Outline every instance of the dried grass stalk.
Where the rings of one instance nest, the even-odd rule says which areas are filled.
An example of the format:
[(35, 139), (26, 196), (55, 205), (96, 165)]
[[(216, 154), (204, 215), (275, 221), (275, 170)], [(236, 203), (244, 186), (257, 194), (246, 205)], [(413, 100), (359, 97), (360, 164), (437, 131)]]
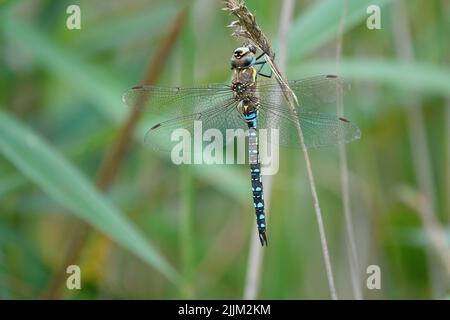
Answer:
[(238, 18), (228, 26), (235, 29), (232, 35), (246, 39), (266, 54), (266, 60), (269, 64), (271, 68), (287, 102), (289, 111), (296, 121), (296, 128), (303, 152), (304, 156), (307, 173), (313, 201), (314, 208), (319, 229), (322, 250), (327, 276), (331, 299), (337, 299), (337, 297), (326, 237), (325, 228), (323, 222), (320, 205), (317, 192), (315, 185), (315, 181), (309, 156), (300, 124), (298, 120), (296, 108), (299, 106), (297, 97), (290, 88), (279, 68), (274, 61), (274, 53), (268, 40), (257, 23), (255, 17), (248, 9), (243, 0), (226, 0), (224, 9)]

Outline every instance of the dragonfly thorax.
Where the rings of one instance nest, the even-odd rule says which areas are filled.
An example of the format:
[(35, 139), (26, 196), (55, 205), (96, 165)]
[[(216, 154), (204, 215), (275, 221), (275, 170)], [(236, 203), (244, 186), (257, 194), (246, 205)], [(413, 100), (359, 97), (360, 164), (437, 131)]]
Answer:
[(256, 79), (257, 73), (254, 67), (250, 67), (243, 69), (233, 69), (232, 84), (231, 88), (234, 93), (235, 99), (241, 101), (249, 97), (254, 96), (254, 91), (256, 87)]
[(232, 79), (232, 84), (231, 88), (234, 94), (235, 99), (240, 103), (237, 105), (238, 111), (242, 116), (244, 120), (250, 125), (256, 126), (256, 122), (258, 102), (257, 96), (255, 95), (257, 71), (253, 66), (255, 58), (256, 49), (252, 46), (245, 46), (236, 49), (232, 58), (232, 68), (233, 72)]

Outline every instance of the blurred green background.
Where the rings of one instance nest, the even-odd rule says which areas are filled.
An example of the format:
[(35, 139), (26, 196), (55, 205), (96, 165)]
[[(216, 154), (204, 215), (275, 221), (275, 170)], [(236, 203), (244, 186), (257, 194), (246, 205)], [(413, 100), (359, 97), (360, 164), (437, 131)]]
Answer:
[[(134, 131), (134, 138), (116, 175), (105, 192), (99, 191), (95, 182), (102, 164), (116, 141), (130, 111), (121, 101), (122, 92), (139, 83), (184, 7), (188, 15), (156, 81), (162, 85), (190, 85), (230, 81), (229, 54), (243, 41), (232, 38), (226, 26), (234, 19), (221, 9), (222, 1), (200, 0), (65, 1), (35, 0), (31, 1), (0, 1), (0, 298), (141, 299), (176, 299), (180, 298), (241, 299), (245, 288), (251, 239), (256, 236), (249, 172), (247, 166), (177, 166), (143, 144), (143, 136), (150, 123), (144, 117)], [(347, 146), (351, 205), (364, 299), (436, 299), (449, 297), (450, 149), (450, 1), (407, 0), (404, 13), (388, 0), (300, 1), (296, 2), (289, 37), (287, 75), (291, 79), (336, 72), (336, 47), (343, 3), (347, 7), (338, 71), (353, 87), (345, 97), (345, 115), (361, 128), (363, 138)], [(329, 294), (316, 221), (301, 150), (282, 150), (279, 173), (274, 177), (269, 214), (269, 247), (264, 248), (258, 297), (266, 299), (329, 299)], [(339, 298), (353, 298), (343, 209), (338, 147), (310, 151)], [(269, 39), (277, 44), (281, 1), (246, 1)], [(76, 251), (75, 263), (82, 268), (82, 290), (67, 290), (64, 262)], [(71, 4), (81, 5), (82, 30), (66, 29), (67, 7)], [(366, 288), (366, 267), (375, 264), (381, 267), (381, 291)], [(366, 9), (371, 3), (380, 5), (382, 30), (368, 30)], [(411, 39), (404, 38), (404, 26), (411, 32)], [(406, 14), (407, 21), (400, 21), (401, 14)]]

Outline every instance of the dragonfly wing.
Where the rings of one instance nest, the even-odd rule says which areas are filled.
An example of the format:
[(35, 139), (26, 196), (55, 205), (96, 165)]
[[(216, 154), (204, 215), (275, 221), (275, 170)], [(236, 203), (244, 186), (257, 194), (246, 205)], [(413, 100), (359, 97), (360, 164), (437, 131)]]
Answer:
[[(344, 94), (350, 89), (350, 85), (340, 77), (333, 75), (322, 75), (298, 80), (292, 80), (288, 81), (289, 86), (296, 95), (299, 101), (300, 108), (311, 111), (318, 111), (331, 104), (335, 104), (338, 99), (339, 95)], [(261, 99), (269, 103), (278, 103), (280, 94), (283, 95), (280, 85), (276, 81), (272, 80), (273, 81), (260, 81), (258, 87), (257, 91)]]
[(184, 151), (189, 150), (194, 154), (194, 142), (199, 149), (196, 150), (202, 150), (215, 139), (220, 139), (223, 146), (227, 141), (227, 129), (232, 129), (234, 130), (238, 128), (245, 129), (246, 125), (237, 111), (236, 106), (237, 102), (233, 98), (212, 106), (208, 109), (201, 112), (196, 112), (189, 115), (184, 115), (172, 118), (158, 123), (152, 126), (145, 135), (145, 143), (154, 149), (163, 152), (171, 152), (181, 142), (190, 144), (184, 147)]
[(211, 84), (211, 85), (195, 87), (171, 87), (149, 86), (137, 86), (130, 89), (123, 94), (123, 100), (125, 104), (132, 108), (136, 108), (142, 111), (169, 118), (184, 115), (189, 115), (202, 112), (226, 101), (233, 97), (232, 89), (228, 86), (223, 84)]
[(145, 118), (150, 119), (151, 129), (146, 133), (145, 142), (154, 149), (165, 152), (171, 151), (180, 139), (180, 135), (189, 135), (192, 139), (194, 135), (195, 124), (201, 122), (201, 129), (204, 133), (209, 129), (217, 129), (221, 134), (225, 134), (226, 129), (239, 128), (245, 125), (236, 109), (236, 101), (230, 86), (222, 84), (211, 84), (206, 86), (194, 87), (171, 87), (149, 86), (137, 86), (124, 93), (123, 100), (127, 105), (145, 112)]
[(296, 116), (291, 113), (287, 106), (273, 104), (269, 105), (264, 102), (260, 102), (260, 128), (265, 128), (277, 130), (279, 138), (273, 143), (289, 147), (301, 147), (298, 131), (298, 123), (300, 126), (307, 148), (313, 148), (331, 146), (344, 143), (347, 143), (360, 138), (361, 133), (358, 127), (347, 119), (323, 113), (307, 111), (297, 111)]

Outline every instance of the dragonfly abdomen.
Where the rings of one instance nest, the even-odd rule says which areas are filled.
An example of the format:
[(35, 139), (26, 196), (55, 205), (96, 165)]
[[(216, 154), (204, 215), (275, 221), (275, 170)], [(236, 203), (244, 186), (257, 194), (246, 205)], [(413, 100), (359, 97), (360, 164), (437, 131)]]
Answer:
[(267, 245), (266, 230), (266, 220), (264, 206), (263, 186), (261, 176), (261, 168), (259, 160), (258, 141), (257, 136), (257, 132), (256, 128), (251, 125), (249, 127), (249, 155), (251, 175), (251, 182), (256, 219), (261, 245)]

